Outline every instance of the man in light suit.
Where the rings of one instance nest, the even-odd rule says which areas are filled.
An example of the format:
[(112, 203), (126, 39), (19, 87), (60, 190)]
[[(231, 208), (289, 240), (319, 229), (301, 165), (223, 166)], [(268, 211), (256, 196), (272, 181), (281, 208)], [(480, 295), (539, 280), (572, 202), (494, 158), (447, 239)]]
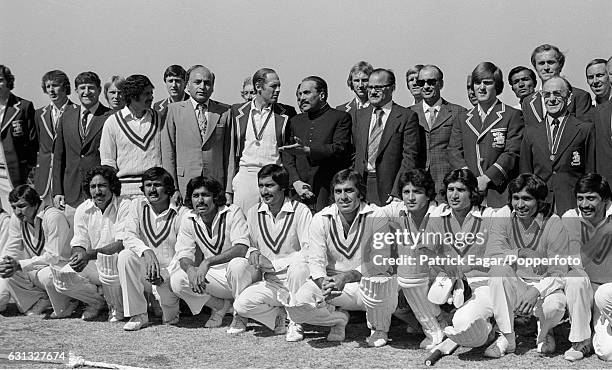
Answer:
[(101, 92), (101, 83), (98, 75), (93, 72), (82, 72), (75, 78), (75, 86), (80, 102), (80, 107), (73, 107), (66, 110), (59, 120), (56, 133), (53, 161), (53, 182), (52, 187), (53, 201), (56, 208), (64, 210), (70, 224), (73, 225), (74, 215), (77, 206), (83, 202), (86, 197), (82, 187), (82, 183), (85, 173), (90, 169), (100, 165), (100, 154), (99, 150), (102, 128), (111, 110), (99, 102), (99, 96)]
[(473, 70), (472, 75), (473, 86), (479, 103), (463, 115), (453, 126), (450, 141), (448, 147), (448, 157), (452, 169), (469, 168), (477, 177), (479, 191), (486, 195), (487, 207), (498, 208), (507, 204), (508, 199), (506, 189), (507, 183), (516, 176), (516, 170), (518, 166), (518, 159), (522, 137), (523, 123), (521, 111), (513, 108), (499, 101), (497, 96), (502, 93), (504, 84), (501, 70), (494, 64), (490, 62), (482, 62)]
[(612, 99), (610, 80), (606, 66), (607, 62), (605, 59), (597, 58), (588, 63), (585, 70), (587, 83), (595, 96), (594, 105), (597, 106)]
[(262, 68), (253, 75), (253, 83), (256, 93), (255, 97), (252, 101), (233, 105), (231, 109), (231, 120), (232, 130), (231, 151), (226, 188), (228, 199), (233, 199), (233, 204), (237, 205), (245, 212), (259, 202), (259, 195), (257, 174), (262, 167), (268, 164), (281, 164), (281, 159), (278, 149), (285, 141), (285, 131), (289, 118), (296, 115), (295, 108), (278, 103), (281, 85), (279, 77), (273, 69), (267, 68)]
[(158, 112), (160, 122), (164, 122), (167, 114), (168, 105), (174, 102), (178, 102), (188, 100), (189, 96), (185, 91), (187, 79), (186, 72), (182, 66), (178, 65), (171, 65), (165, 70), (163, 78), (169, 95), (169, 97), (161, 100), (154, 103), (153, 109)]
[(547, 112), (543, 124), (526, 126), (520, 152), (520, 172), (525, 173), (534, 173), (547, 182), (549, 192), (546, 201), (554, 205), (554, 212), (559, 215), (563, 215), (566, 211), (576, 206), (576, 200), (575, 195), (571, 190), (579, 178), (586, 173), (593, 172), (595, 151), (593, 133), (593, 125), (589, 122), (580, 121), (568, 112), (568, 101), (572, 91), (571, 85), (563, 77), (553, 77), (545, 82), (542, 90)]
[(36, 163), (36, 153), (38, 142), (34, 120), (34, 109), (31, 102), (10, 93), (14, 86), (14, 76), (8, 67), (0, 64), (0, 200), (10, 215), (12, 212), (8, 197), (11, 190), (19, 185), (26, 183), (31, 172)]
[(389, 69), (375, 69), (370, 75), (368, 83), (368, 96), (370, 104), (369, 108), (357, 110), (353, 131), (353, 140), (356, 152), (354, 166), (355, 171), (367, 178), (366, 199), (368, 203), (374, 203), (381, 206), (391, 201), (393, 196), (400, 197), (395, 192), (400, 174), (417, 167), (418, 153), (425, 148), (420, 143), (418, 118), (417, 114), (410, 110), (394, 103), (392, 99), (395, 88), (395, 74)]
[(37, 157), (37, 163), (34, 178), (34, 186), (46, 205), (53, 205), (52, 190), (53, 154), (58, 122), (63, 113), (69, 108), (75, 108), (76, 106), (68, 97), (71, 92), (70, 82), (68, 77), (63, 71), (57, 70), (47, 72), (43, 77), (41, 85), (43, 92), (49, 96), (50, 104), (37, 109), (35, 113), (35, 124), (39, 142)]
[[(537, 73), (541, 81), (542, 86), (548, 79), (560, 75), (565, 62), (565, 55), (555, 46), (547, 44), (543, 44), (534, 49), (531, 56), (531, 62)], [(522, 105), (522, 109), (524, 116), (525, 126), (543, 122), (546, 113), (545, 109), (544, 100), (541, 91), (536, 91), (531, 96), (524, 98)], [(572, 92), (568, 100), (567, 110), (569, 114), (573, 115), (580, 120), (589, 120), (589, 111), (592, 105), (589, 93), (579, 88), (573, 88)]]
[(187, 72), (188, 79), (187, 88), (190, 99), (169, 104), (162, 136), (162, 160), (163, 166), (173, 177), (177, 186), (177, 193), (185, 195), (187, 184), (191, 178), (203, 175), (212, 177), (223, 183), (226, 181), (229, 158), (230, 136), (229, 106), (209, 99), (214, 89), (215, 76), (209, 69), (201, 65), (193, 65)]
[[(443, 73), (436, 65), (427, 65), (422, 67), (417, 76), (416, 85), (420, 87), (423, 100), (409, 108), (418, 114), (419, 120), (421, 140), (425, 143), (425, 150), (420, 153), (419, 163), (424, 165), (425, 170), (430, 172), (435, 183), (435, 189), (439, 190), (443, 188), (443, 180), (445, 175), (452, 170), (447, 157), (447, 148), (450, 138), (453, 124), (459, 120), (460, 115), (465, 113), (466, 109), (456, 104), (450, 103), (441, 97), (441, 90), (444, 86)], [(445, 196), (438, 193), (436, 198), (440, 202), (445, 202)]]
[(595, 142), (595, 172), (601, 175), (608, 180), (612, 181), (612, 131), (611, 127), (612, 117), (612, 101), (609, 101), (597, 106), (592, 112), (592, 118)]
[(349, 88), (354, 94), (354, 98), (347, 102), (336, 107), (336, 109), (348, 112), (351, 116), (353, 123), (355, 120), (355, 113), (358, 109), (367, 108), (369, 105), (367, 88), (369, 77), (373, 70), (373, 68), (371, 64), (365, 61), (361, 61), (352, 66), (347, 79), (347, 84)]

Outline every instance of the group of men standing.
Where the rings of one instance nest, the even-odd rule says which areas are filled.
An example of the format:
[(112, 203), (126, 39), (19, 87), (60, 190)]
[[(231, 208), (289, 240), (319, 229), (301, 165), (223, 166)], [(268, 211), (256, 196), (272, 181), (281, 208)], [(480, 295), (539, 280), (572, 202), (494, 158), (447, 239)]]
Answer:
[[(482, 230), (487, 236), (484, 244), (424, 246), (420, 253), (500, 256), (512, 252), (524, 257), (579, 254), (583, 247), (596, 248), (589, 239), (605, 240), (610, 193), (605, 179), (612, 175), (608, 159), (612, 153), (610, 86), (605, 60), (593, 60), (585, 71), (598, 105), (593, 109), (590, 96), (559, 75), (566, 59), (557, 47), (546, 44), (534, 49), (531, 60), (542, 85), (537, 92), (534, 72), (527, 67), (514, 67), (507, 79), (521, 102), (520, 110), (498, 100), (504, 86), (502, 71), (493, 62), (480, 62), (467, 79), (474, 107), (468, 110), (441, 97), (444, 80), (442, 69), (432, 64), (409, 70), (405, 78), (416, 103), (408, 109), (393, 102), (396, 83), (394, 71), (359, 62), (350, 69), (347, 82), (355, 98), (335, 108), (329, 107), (327, 82), (318, 76), (306, 76), (295, 91), (300, 112), (278, 102), (281, 83), (276, 71), (262, 67), (250, 79), (254, 98), (231, 106), (211, 100), (216, 75), (203, 65), (167, 67), (163, 77), (170, 97), (153, 104), (153, 83), (143, 74), (105, 84), (105, 95), (117, 91), (112, 110), (98, 102), (103, 84), (94, 72), (83, 72), (74, 79), (79, 105), (68, 100), (72, 88), (65, 73), (55, 70), (43, 75), (42, 88), (52, 102), (35, 112), (31, 103), (12, 94), (15, 79), (8, 68), (0, 65), (0, 194), (4, 208), (15, 213), (9, 221), (1, 220), (0, 243), (6, 233), (0, 272), (0, 309), (12, 295), (23, 313), (40, 314), (51, 306), (53, 319), (71, 316), (79, 301), (87, 304), (82, 319), (94, 319), (107, 304), (110, 322), (132, 317), (123, 328), (134, 331), (149, 325), (147, 310), (158, 301), (163, 323), (176, 324), (179, 320), (179, 298), (197, 315), (205, 304), (213, 310), (206, 327), (218, 327), (233, 302), (235, 314), (227, 333), (242, 333), (251, 317), (293, 342), (303, 338), (301, 323), (331, 326), (329, 340), (343, 340), (349, 310), (365, 310), (371, 332), (367, 344), (377, 347), (387, 344), (390, 318), (397, 305), (397, 291), (401, 288), (425, 335), (422, 348), (433, 348), (446, 336), (465, 346), (489, 345), (484, 355), (497, 358), (514, 351), (513, 311), (531, 314), (537, 300), (541, 306), (538, 352), (554, 352), (552, 328), (560, 322), (558, 305), (568, 306), (572, 320), (572, 348), (565, 353), (568, 360), (578, 360), (590, 351), (593, 286), (600, 287), (600, 331), (610, 330), (608, 276), (592, 263), (570, 269), (551, 269), (528, 279), (510, 269), (440, 271), (472, 288), (447, 329), (440, 320), (440, 305), (427, 296), (430, 280), (422, 270), (391, 271), (372, 264), (371, 242), (376, 233), (389, 231), (389, 224), (420, 230)], [(571, 236), (577, 227), (558, 218), (568, 214), (591, 221), (594, 231)], [(587, 254), (598, 266), (612, 259), (598, 249)], [(508, 207), (504, 221), (518, 219), (514, 224), (493, 220), (493, 209)], [(611, 350), (595, 345), (597, 354), (608, 359)], [(512, 233), (518, 244), (507, 243)], [(488, 322), (494, 316), (496, 329)]]

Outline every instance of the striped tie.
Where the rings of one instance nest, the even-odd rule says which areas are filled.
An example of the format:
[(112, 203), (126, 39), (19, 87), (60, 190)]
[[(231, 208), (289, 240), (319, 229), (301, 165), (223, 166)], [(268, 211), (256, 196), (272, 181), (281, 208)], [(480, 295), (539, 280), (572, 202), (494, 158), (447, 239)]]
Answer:
[(373, 128), (372, 128), (368, 144), (368, 162), (371, 166), (375, 168), (375, 164), (378, 151), (378, 149), (383, 131), (382, 119), (384, 112), (381, 107), (377, 107), (374, 112), (376, 116), (376, 121)]

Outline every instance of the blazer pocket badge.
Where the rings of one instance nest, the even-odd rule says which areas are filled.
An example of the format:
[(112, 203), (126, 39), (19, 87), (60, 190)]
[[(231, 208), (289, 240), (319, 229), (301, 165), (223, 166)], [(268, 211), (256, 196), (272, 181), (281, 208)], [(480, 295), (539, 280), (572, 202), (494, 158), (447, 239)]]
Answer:
[(20, 137), (24, 134), (23, 129), (22, 120), (15, 120), (11, 123), (12, 127), (12, 133), (14, 137)]
[(492, 136), (493, 134), (493, 139), (492, 146), (493, 148), (502, 149), (505, 147), (506, 133), (505, 131), (491, 131)]
[(572, 154), (572, 160), (570, 164), (572, 166), (580, 166), (581, 164), (581, 159), (580, 155), (578, 151), (574, 151)]

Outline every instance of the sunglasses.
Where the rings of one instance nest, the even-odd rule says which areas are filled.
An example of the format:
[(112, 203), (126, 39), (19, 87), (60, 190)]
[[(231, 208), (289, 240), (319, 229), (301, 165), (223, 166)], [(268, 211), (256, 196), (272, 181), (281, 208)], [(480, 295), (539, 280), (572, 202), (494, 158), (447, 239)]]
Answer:
[(416, 85), (420, 87), (426, 86), (425, 85), (426, 83), (431, 86), (435, 86), (437, 84), (438, 80), (436, 79), (419, 79), (416, 81)]

